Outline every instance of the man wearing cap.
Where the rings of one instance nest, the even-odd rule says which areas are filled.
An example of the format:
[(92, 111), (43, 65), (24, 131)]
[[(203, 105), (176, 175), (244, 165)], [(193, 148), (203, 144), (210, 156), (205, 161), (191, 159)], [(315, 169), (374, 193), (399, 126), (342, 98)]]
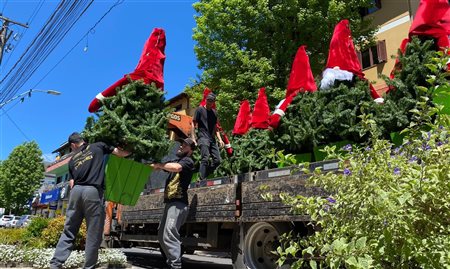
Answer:
[(112, 154), (122, 157), (129, 155), (129, 152), (108, 145), (102, 142), (87, 144), (79, 134), (75, 132), (69, 136), (68, 141), (71, 149), (74, 154), (68, 164), (69, 168), (70, 184), (71, 190), (64, 228), (58, 243), (53, 257), (50, 262), (50, 269), (62, 268), (62, 266), (69, 256), (74, 246), (76, 236), (84, 218), (86, 219), (87, 228), (87, 232), (85, 248), (85, 263), (83, 268), (95, 268), (98, 258), (98, 250), (101, 244), (105, 217), (105, 213), (103, 196), (104, 184), (104, 166), (105, 155)]
[(157, 163), (150, 165), (155, 169), (162, 169), (170, 174), (165, 185), (164, 197), (165, 209), (158, 230), (158, 239), (162, 249), (167, 258), (167, 263), (171, 269), (177, 269), (181, 268), (181, 244), (179, 230), (186, 220), (188, 215), (188, 201), (187, 190), (192, 178), (194, 167), (194, 163), (191, 156), (195, 147), (195, 142), (190, 138), (185, 138), (182, 142), (176, 154), (177, 158), (175, 161), (166, 163)]
[[(193, 140), (198, 144), (201, 154), (201, 158), (199, 172), (200, 179), (203, 180), (218, 167), (221, 161), (219, 148), (216, 142), (216, 136), (221, 148), (225, 145), (216, 127), (218, 119), (216, 111), (213, 107), (215, 102), (216, 96), (211, 92), (206, 98), (206, 102), (205, 106), (199, 106), (195, 112), (192, 125), (192, 131), (191, 135)], [(195, 133), (195, 129), (197, 129), (197, 139)], [(212, 161), (210, 164), (210, 158), (211, 157)]]

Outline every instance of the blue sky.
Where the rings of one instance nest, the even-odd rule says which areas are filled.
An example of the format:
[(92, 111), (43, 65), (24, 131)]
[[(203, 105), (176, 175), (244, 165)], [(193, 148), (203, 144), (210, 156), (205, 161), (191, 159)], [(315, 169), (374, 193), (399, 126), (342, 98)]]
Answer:
[[(86, 119), (90, 114), (87, 110), (89, 104), (96, 94), (104, 90), (125, 74), (133, 71), (138, 61), (144, 44), (155, 26), (165, 29), (167, 42), (164, 76), (165, 82), (166, 98), (170, 98), (180, 93), (187, 84), (200, 74), (194, 52), (195, 43), (192, 39), (192, 30), (195, 26), (193, 1), (178, 1), (126, 0), (111, 11), (95, 29), (95, 33), (90, 33), (87, 40), (83, 40), (44, 80), (34, 87), (45, 75), (80, 39), (116, 1), (95, 1), (63, 40), (23, 87), (17, 90), (17, 95), (32, 88), (46, 90), (53, 89), (61, 92), (60, 97), (36, 92), (22, 103), (11, 103), (3, 107), (8, 113), (0, 112), (0, 160), (6, 159), (14, 147), (32, 139), (37, 142), (44, 154), (49, 154), (68, 138), (67, 137), (72, 131), (82, 131)], [(16, 47), (13, 52), (5, 54), (0, 69), (0, 77), (3, 78), (33, 39), (57, 6), (60, 1), (46, 1), (20, 41), (10, 42)], [(29, 21), (30, 16), (39, 4), (39, 0), (0, 0), (0, 9), (5, 17), (24, 23)], [(14, 32), (24, 32), (21, 27), (13, 27)], [(88, 51), (83, 50), (88, 43)]]

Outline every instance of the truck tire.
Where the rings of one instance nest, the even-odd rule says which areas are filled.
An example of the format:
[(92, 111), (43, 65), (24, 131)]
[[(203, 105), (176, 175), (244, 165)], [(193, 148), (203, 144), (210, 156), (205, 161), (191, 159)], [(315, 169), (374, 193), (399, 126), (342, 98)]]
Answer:
[(272, 251), (275, 251), (279, 244), (280, 236), (284, 233), (290, 231), (290, 227), (289, 223), (279, 223), (259, 222), (252, 225), (246, 225), (245, 229), (243, 224), (235, 230), (232, 242), (232, 254), (233, 268), (238, 269), (248, 268), (249, 269), (274, 269), (278, 268), (276, 262), (278, 258)]

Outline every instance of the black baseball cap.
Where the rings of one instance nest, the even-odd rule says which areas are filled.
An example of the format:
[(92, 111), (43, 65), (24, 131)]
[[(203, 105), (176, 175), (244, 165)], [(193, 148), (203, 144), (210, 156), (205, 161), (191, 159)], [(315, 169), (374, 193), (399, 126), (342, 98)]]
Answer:
[(209, 93), (206, 98), (206, 100), (211, 102), (215, 102), (216, 98), (216, 95), (213, 93)]
[(195, 141), (194, 143), (193, 139), (189, 138), (184, 138), (186, 139), (181, 139), (180, 142), (187, 144), (190, 146), (191, 150), (195, 150), (196, 146)]
[(73, 143), (77, 143), (76, 144), (82, 141), (83, 141), (83, 139), (79, 133), (77, 132), (73, 132), (68, 138), (68, 142), (69, 144)]

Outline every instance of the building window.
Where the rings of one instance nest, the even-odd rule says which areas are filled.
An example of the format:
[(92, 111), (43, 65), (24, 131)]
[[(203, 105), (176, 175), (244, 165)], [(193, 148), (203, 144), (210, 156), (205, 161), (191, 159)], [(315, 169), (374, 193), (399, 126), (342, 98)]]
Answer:
[(363, 51), (358, 51), (358, 57), (362, 67), (364, 69), (368, 68), (387, 61), (386, 44), (385, 40), (381, 41), (378, 41), (376, 45), (369, 48)]
[(182, 109), (182, 104), (178, 104), (180, 105), (175, 106), (175, 112), (181, 111)]
[(381, 9), (381, 0), (372, 0), (373, 4), (372, 7), (368, 8), (364, 8), (360, 10), (360, 13), (362, 17), (373, 13), (380, 9)]

